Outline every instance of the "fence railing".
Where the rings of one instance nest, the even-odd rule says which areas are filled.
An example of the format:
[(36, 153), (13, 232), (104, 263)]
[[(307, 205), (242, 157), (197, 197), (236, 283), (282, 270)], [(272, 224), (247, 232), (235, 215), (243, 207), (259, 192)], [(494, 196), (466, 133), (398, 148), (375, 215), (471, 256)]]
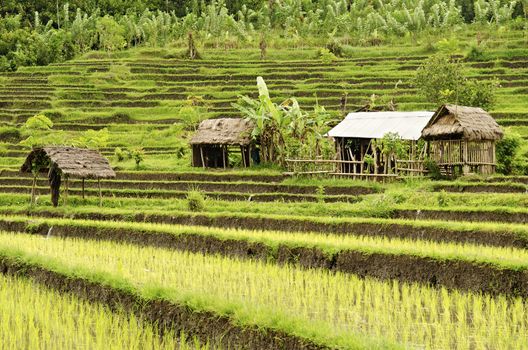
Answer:
[(380, 177), (415, 176), (425, 173), (424, 166), (424, 162), (420, 160), (396, 160), (396, 165), (389, 174), (381, 173), (375, 173), (371, 168), (368, 172), (369, 166), (365, 161), (350, 161), (322, 159), (286, 159), (288, 174), (297, 175), (308, 175), (325, 174), (341, 176), (364, 177)]

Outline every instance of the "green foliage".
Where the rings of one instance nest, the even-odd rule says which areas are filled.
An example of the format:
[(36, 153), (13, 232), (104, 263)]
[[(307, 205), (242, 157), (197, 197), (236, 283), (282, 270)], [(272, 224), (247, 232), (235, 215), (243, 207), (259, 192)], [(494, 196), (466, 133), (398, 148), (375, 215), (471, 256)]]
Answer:
[(507, 175), (516, 174), (528, 174), (528, 161), (525, 154), (522, 154), (523, 143), (526, 143), (521, 136), (507, 129), (502, 140), (498, 141), (496, 146), (497, 164), (497, 172)]
[(427, 157), (424, 161), (424, 167), (428, 172), (428, 176), (434, 180), (441, 180), (445, 178), (443, 174), (442, 175), (441, 170), (437, 163), (433, 160)]
[(298, 101), (294, 98), (287, 99), (280, 104), (274, 103), (271, 99), (266, 83), (262, 77), (257, 77), (257, 85), (259, 92), (259, 99), (255, 100), (245, 96), (240, 96), (239, 102), (233, 105), (249, 120), (255, 124), (252, 134), (253, 139), (259, 142), (261, 147), (261, 156), (264, 162), (269, 162), (284, 165), (286, 158), (313, 157), (326, 157), (331, 158), (334, 151), (333, 143), (323, 135), (329, 129), (328, 125), (331, 121), (329, 113), (321, 106), (316, 104), (312, 112), (306, 112), (301, 109)]
[(186, 197), (187, 206), (188, 210), (192, 211), (193, 212), (200, 212), (205, 210), (205, 199), (203, 194), (199, 189), (195, 188), (189, 190)]
[(318, 56), (321, 61), (326, 64), (330, 64), (337, 60), (337, 58), (329, 49), (325, 48), (319, 50)]
[(129, 151), (130, 156), (134, 161), (137, 170), (138, 169), (140, 168), (140, 165), (144, 160), (145, 153), (142, 147), (136, 147)]
[(35, 115), (35, 116), (28, 118), (21, 129), (21, 136), (26, 138), (20, 142), (20, 144), (31, 147), (33, 147), (56, 144), (63, 144), (63, 137), (60, 137), (61, 133), (56, 132), (52, 134), (53, 123), (49, 118), (44, 115)]
[(462, 65), (448, 56), (442, 55), (435, 55), (428, 59), (418, 70), (415, 77), (415, 84), (419, 89), (422, 96), (430, 102), (436, 105), (448, 103), (478, 107), (488, 109), (494, 106), (496, 90), (499, 86), (497, 80), (484, 81), (486, 80), (468, 79), (464, 76)]
[(447, 207), (449, 204), (449, 197), (446, 191), (444, 190), (439, 191), (436, 196), (437, 198), (437, 202), (439, 207)]
[(118, 50), (124, 48), (126, 42), (124, 36), (125, 32), (124, 28), (120, 24), (116, 22), (114, 18), (108, 15), (106, 15), (98, 20), (96, 26), (96, 30), (99, 40), (99, 47), (104, 50), (109, 51), (113, 51)]
[(102, 128), (104, 129), (96, 130), (90, 129), (85, 131), (77, 138), (73, 141), (73, 145), (77, 147), (81, 147), (95, 149), (99, 149), (107, 146), (109, 139), (109, 133), (107, 128)]
[(124, 161), (128, 156), (127, 152), (123, 151), (120, 147), (116, 147), (114, 150), (114, 155), (117, 161), (120, 162)]

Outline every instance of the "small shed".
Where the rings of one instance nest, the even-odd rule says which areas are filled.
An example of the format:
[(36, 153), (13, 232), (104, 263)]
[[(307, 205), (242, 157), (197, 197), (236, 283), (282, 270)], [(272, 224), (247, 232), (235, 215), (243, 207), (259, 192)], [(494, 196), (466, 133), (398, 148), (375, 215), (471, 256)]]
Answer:
[[(401, 139), (408, 141), (410, 145), (409, 152), (413, 155), (420, 151), (417, 148), (417, 142), (421, 137), (422, 130), (430, 120), (434, 113), (427, 111), (401, 112), (394, 112), (357, 112), (349, 113), (344, 120), (328, 132), (328, 136), (333, 137), (336, 143), (337, 153), (340, 161), (351, 162), (360, 162), (362, 167), (366, 156), (373, 157), (375, 161), (374, 169), (374, 173), (377, 174), (381, 159), (378, 159), (379, 155), (379, 150), (376, 144), (376, 140), (382, 139), (386, 134), (391, 133), (398, 134)], [(358, 172), (356, 164), (342, 164), (342, 172), (354, 173)], [(365, 169), (360, 169), (360, 174)]]
[(255, 150), (255, 146), (251, 135), (254, 127), (253, 123), (247, 120), (239, 118), (220, 118), (218, 119), (210, 119), (202, 121), (190, 142), (192, 149), (192, 166), (197, 167), (214, 167), (227, 168), (229, 165), (229, 154), (235, 152), (240, 152), (241, 156), (241, 162), (244, 167), (250, 166), (252, 156)]
[(52, 202), (54, 206), (58, 205), (61, 178), (64, 177), (66, 184), (66, 199), (69, 184), (68, 181), (70, 177), (82, 179), (82, 195), (84, 199), (85, 179), (98, 179), (99, 195), (101, 199), (101, 192), (100, 179), (115, 178), (116, 174), (110, 165), (107, 159), (103, 157), (100, 153), (94, 150), (72, 147), (54, 146), (52, 147), (35, 148), (30, 152), (21, 168), (21, 172), (27, 172), (35, 174), (34, 178), (32, 192), (32, 203), (34, 200), (37, 173), (47, 173), (50, 185)]
[(463, 174), (474, 173), (490, 174), (495, 172), (496, 162), (495, 143), (502, 138), (503, 132), (500, 127), (490, 114), (480, 108), (447, 104), (440, 107), (423, 130), (422, 135), (424, 139), (428, 141), (428, 154), (445, 172), (451, 175), (458, 172)]

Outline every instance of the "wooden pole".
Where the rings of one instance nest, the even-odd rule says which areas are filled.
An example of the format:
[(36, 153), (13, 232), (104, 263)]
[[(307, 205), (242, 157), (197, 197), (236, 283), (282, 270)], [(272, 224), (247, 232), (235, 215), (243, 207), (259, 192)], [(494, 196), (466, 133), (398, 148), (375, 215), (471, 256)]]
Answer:
[(205, 170), (206, 165), (205, 164), (205, 160), (203, 150), (203, 146), (200, 145), (199, 148), (200, 146), (200, 152), (202, 164), (202, 166)]
[(82, 182), (82, 199), (85, 199), (85, 180), (83, 177)]
[(103, 207), (102, 206), (102, 193), (100, 180), (98, 177), (98, 182), (99, 198), (99, 206)]
[(64, 201), (64, 205), (67, 205), (68, 200), (69, 186), (69, 178), (70, 177), (66, 176), (65, 191)]
[(31, 195), (31, 205), (33, 206), (35, 203), (35, 195), (37, 180), (37, 174), (34, 174), (32, 186)]
[(227, 146), (223, 145), (222, 147), (223, 163), (223, 168), (226, 169), (226, 158)]
[(245, 154), (244, 149), (244, 147), (242, 146), (240, 146), (241, 153), (243, 161), (244, 168), (245, 167), (247, 167)]

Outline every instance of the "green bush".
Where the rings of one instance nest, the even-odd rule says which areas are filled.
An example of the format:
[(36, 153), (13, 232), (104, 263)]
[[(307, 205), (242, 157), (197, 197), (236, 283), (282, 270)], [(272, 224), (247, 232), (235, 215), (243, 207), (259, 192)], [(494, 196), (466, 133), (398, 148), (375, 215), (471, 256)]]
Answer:
[(439, 180), (444, 179), (444, 176), (441, 172), (440, 168), (436, 162), (436, 161), (433, 160), (428, 158), (424, 160), (424, 167), (428, 172), (428, 176), (434, 180)]
[(205, 210), (205, 199), (203, 193), (198, 189), (192, 189), (190, 190), (189, 190), (186, 197), (188, 209), (193, 212), (200, 212), (204, 210)]
[(522, 174), (526, 172), (526, 157), (521, 152), (524, 141), (520, 135), (513, 133), (508, 130), (507, 129), (502, 140), (499, 141), (496, 146), (497, 164), (497, 172), (507, 175), (516, 174)]
[(124, 161), (127, 156), (127, 153), (120, 148), (121, 147), (116, 147), (114, 151), (114, 153), (115, 157), (118, 162)]

